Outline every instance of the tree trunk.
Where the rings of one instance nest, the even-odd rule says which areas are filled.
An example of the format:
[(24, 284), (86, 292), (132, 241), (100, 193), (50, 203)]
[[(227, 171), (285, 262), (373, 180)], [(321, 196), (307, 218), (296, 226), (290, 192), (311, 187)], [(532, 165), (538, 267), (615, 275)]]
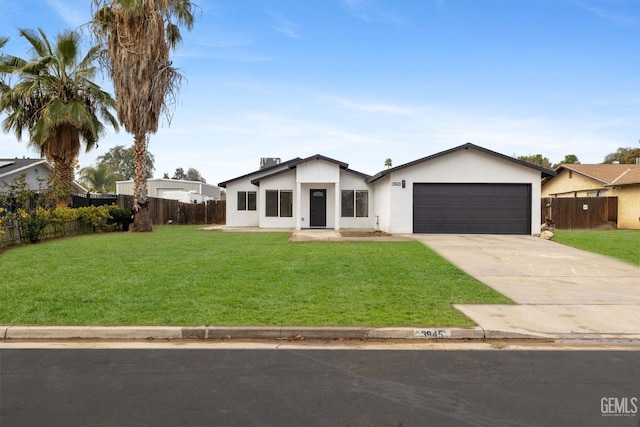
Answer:
[(134, 136), (134, 148), (135, 156), (134, 161), (135, 165), (134, 184), (134, 195), (133, 206), (134, 220), (131, 231), (142, 232), (147, 232), (153, 230), (152, 224), (149, 218), (149, 207), (146, 164), (147, 148), (146, 135), (143, 134)]
[(54, 189), (58, 204), (62, 204), (66, 206), (71, 206), (72, 202), (72, 184), (74, 177), (73, 167), (70, 161), (59, 157), (53, 159), (54, 165)]

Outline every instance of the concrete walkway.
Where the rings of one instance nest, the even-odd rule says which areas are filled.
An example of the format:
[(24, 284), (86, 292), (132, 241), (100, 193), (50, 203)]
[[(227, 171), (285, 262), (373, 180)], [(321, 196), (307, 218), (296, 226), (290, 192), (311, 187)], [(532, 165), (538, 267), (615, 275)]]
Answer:
[(530, 336), (554, 338), (617, 338), (640, 339), (640, 268), (606, 257), (568, 247), (558, 243), (530, 236), (474, 235), (436, 235), (431, 234), (413, 236), (470, 275), (513, 300), (518, 305), (456, 305), (455, 307), (473, 320), (485, 330), (486, 337)]

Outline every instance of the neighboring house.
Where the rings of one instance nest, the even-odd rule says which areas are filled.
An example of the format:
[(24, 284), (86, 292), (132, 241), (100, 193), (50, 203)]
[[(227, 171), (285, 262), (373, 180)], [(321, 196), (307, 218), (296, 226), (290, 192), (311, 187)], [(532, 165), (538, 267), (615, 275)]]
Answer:
[(542, 185), (542, 197), (618, 197), (618, 219), (617, 224), (618, 228), (640, 229), (640, 164), (566, 164), (560, 166), (556, 169), (557, 175), (550, 179), (544, 181)]
[(536, 234), (540, 232), (540, 195), (541, 177), (554, 176), (555, 172), (468, 143), (403, 165), (385, 170), (372, 176), (349, 169), (348, 164), (318, 154), (307, 158), (296, 158), (220, 183), (227, 193), (227, 226), (294, 229), (314, 228), (379, 230), (390, 233), (455, 233)]
[[(54, 167), (44, 159), (15, 158), (13, 159), (0, 159), (0, 193), (7, 192), (9, 187), (17, 177), (24, 174), (26, 182), (30, 189), (34, 190), (38, 190), (43, 186), (54, 171)], [(75, 181), (72, 184), (72, 191), (84, 194), (88, 191)]]
[[(220, 200), (220, 190), (217, 186), (197, 181), (180, 180), (160, 178), (158, 179), (147, 179), (149, 197), (161, 198), (181, 201), (185, 203), (200, 203), (212, 200)], [(116, 194), (130, 195), (134, 195), (134, 180), (116, 181)]]

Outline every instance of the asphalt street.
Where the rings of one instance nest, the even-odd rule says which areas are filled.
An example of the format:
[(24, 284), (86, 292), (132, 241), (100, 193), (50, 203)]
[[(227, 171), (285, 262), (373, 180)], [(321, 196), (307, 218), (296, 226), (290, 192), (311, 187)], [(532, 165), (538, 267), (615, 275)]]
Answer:
[(640, 351), (607, 351), (403, 350), (312, 350), (292, 348), (275, 350), (183, 349), (151, 349), (0, 349), (0, 426), (268, 426), (526, 426), (530, 425), (563, 426), (640, 426)]

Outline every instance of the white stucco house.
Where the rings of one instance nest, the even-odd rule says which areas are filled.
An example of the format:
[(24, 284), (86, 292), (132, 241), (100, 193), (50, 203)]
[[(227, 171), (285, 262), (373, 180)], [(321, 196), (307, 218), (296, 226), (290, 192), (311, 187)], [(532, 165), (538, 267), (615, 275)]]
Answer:
[(219, 183), (227, 192), (227, 226), (293, 229), (297, 230), (311, 228), (379, 230), (390, 233), (534, 234), (540, 233), (541, 178), (553, 176), (556, 172), (468, 143), (457, 147), (370, 175), (349, 169), (348, 164), (318, 154), (307, 158), (296, 158)]

